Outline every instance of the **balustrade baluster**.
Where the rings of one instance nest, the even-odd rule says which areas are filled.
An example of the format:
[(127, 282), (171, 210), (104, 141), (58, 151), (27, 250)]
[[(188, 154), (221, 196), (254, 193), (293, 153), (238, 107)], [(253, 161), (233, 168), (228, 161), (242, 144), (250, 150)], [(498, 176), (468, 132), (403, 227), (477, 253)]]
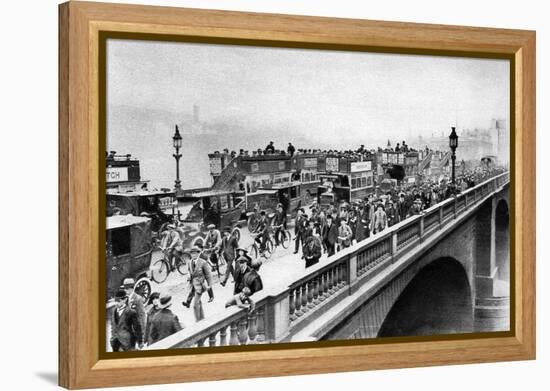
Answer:
[(336, 264), (332, 269), (332, 282), (333, 290), (335, 293), (338, 289), (338, 283), (339, 285), (338, 276), (338, 267)]
[(302, 286), (302, 290), (301, 297), (302, 298), (301, 307), (303, 313), (307, 312), (309, 309), (307, 305), (308, 301), (308, 296), (307, 292), (308, 288), (308, 283), (304, 283)]
[(320, 282), (321, 275), (319, 275), (314, 278), (313, 295), (313, 304), (316, 305), (319, 303), (319, 292), (320, 286), (321, 280)]
[(302, 302), (301, 297), (301, 286), (298, 286), (296, 289), (295, 302), (295, 312), (294, 312), (296, 317), (299, 317), (303, 315), (303, 313), (301, 309)]
[(341, 273), (341, 278), (342, 286), (345, 286), (347, 283), (347, 269), (349, 264), (348, 262), (344, 262), (340, 265), (342, 266)]
[(313, 298), (313, 292), (314, 278), (307, 282), (307, 307), (310, 309), (314, 307)]
[(226, 346), (227, 342), (227, 326), (223, 326), (220, 330), (220, 346)]
[(265, 311), (263, 306), (261, 307), (256, 309), (257, 313), (257, 331), (256, 342), (261, 344), (265, 342), (266, 338), (265, 337)]
[(217, 332), (213, 332), (215, 333), (210, 334), (209, 339), (209, 346), (212, 347), (216, 346), (216, 340)]
[(330, 269), (326, 271), (327, 285), (326, 296), (328, 297), (333, 293), (332, 278), (332, 270)]
[(257, 315), (256, 311), (253, 312), (248, 314), (248, 337), (250, 342), (248, 343), (255, 343), (255, 339), (257, 335)]
[(326, 275), (325, 273), (321, 273), (319, 278), (320, 278), (319, 298), (320, 301), (324, 301), (326, 298), (327, 286), (326, 282), (327, 283)]
[(289, 296), (289, 311), (290, 319), (291, 321), (295, 319), (296, 319), (295, 310), (295, 293), (294, 289), (290, 289)]
[(239, 343), (242, 345), (246, 344), (248, 339), (247, 324), (247, 317), (245, 316), (238, 321), (238, 332), (237, 334)]
[(202, 338), (197, 341), (197, 346), (199, 347), (203, 347), (204, 345), (204, 343), (206, 339), (206, 337)]
[(229, 344), (232, 345), (238, 345), (239, 343), (239, 341), (237, 335), (237, 330), (238, 328), (236, 320), (230, 323), (230, 337)]

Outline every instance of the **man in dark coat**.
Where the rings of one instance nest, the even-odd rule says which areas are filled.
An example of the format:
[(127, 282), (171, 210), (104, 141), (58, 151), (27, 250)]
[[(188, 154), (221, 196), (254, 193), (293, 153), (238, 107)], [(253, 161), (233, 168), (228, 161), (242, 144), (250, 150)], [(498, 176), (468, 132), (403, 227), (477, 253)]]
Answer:
[(292, 144), (292, 143), (289, 142), (287, 150), (287, 153), (291, 156), (293, 156), (295, 152), (295, 148)]
[(159, 304), (160, 306), (160, 294), (157, 292), (152, 292), (146, 304), (150, 306), (148, 309), (147, 314), (147, 319), (145, 331), (145, 342), (149, 345), (152, 343), (149, 338), (150, 334), (151, 327), (151, 323), (154, 316), (160, 309)]
[(305, 267), (307, 268), (313, 265), (318, 263), (322, 253), (322, 248), (321, 241), (317, 233), (315, 233), (307, 239), (303, 247), (303, 250), (305, 262)]
[(137, 316), (140, 323), (140, 329), (143, 334), (141, 337), (144, 342), (145, 340), (145, 329), (146, 323), (145, 302), (145, 298), (135, 291), (135, 280), (132, 278), (126, 278), (123, 282), (123, 288), (127, 296), (128, 300), (128, 306), (132, 309), (136, 311)]
[(284, 212), (282, 203), (278, 203), (272, 224), (274, 228), (274, 232), (275, 244), (277, 247), (280, 243), (281, 237), (283, 229), (286, 227), (286, 215)]
[(235, 267), (234, 262), (236, 255), (236, 251), (239, 247), (239, 244), (236, 235), (232, 233), (230, 227), (226, 227), (223, 231), (223, 236), (221, 248), (226, 264), (226, 270), (219, 285), (225, 286), (230, 275), (234, 278), (235, 271)]
[(140, 349), (143, 347), (143, 333), (141, 324), (138, 318), (137, 312), (128, 305), (128, 298), (124, 290), (119, 290), (115, 296), (115, 305), (111, 310), (111, 336), (110, 341), (113, 351), (126, 351), (135, 350), (137, 344)]
[(250, 296), (257, 292), (263, 289), (263, 283), (261, 277), (258, 272), (262, 263), (260, 260), (254, 260), (248, 270), (244, 276), (243, 280), (244, 284), (244, 288), (248, 288), (251, 291)]
[(273, 154), (275, 151), (274, 142), (272, 141), (270, 141), (268, 145), (266, 147), (264, 151), (265, 154)]
[(408, 210), (406, 201), (405, 200), (405, 194), (401, 193), (399, 197), (399, 200), (397, 204), (397, 213), (399, 222), (404, 221), (407, 217)]
[(327, 250), (328, 256), (332, 256), (335, 252), (335, 246), (337, 242), (338, 238), (338, 226), (334, 223), (332, 215), (328, 215), (326, 220), (327, 220), (326, 224), (322, 231), (321, 236)]
[(242, 254), (238, 257), (236, 261), (237, 265), (237, 268), (235, 272), (234, 281), (235, 282), (234, 289), (234, 294), (240, 293), (245, 286), (245, 282), (244, 277), (251, 269), (249, 265), (252, 263), (252, 259), (245, 253), (241, 250), (240, 250)]
[(150, 332), (148, 338), (151, 344), (161, 340), (181, 330), (182, 328), (177, 316), (173, 314), (169, 308), (171, 305), (171, 296), (167, 295), (160, 298), (159, 306), (160, 310), (152, 317)]
[(300, 246), (300, 242), (302, 242), (302, 246), (303, 244), (304, 234), (306, 230), (306, 224), (307, 220), (304, 216), (304, 210), (300, 208), (299, 210), (298, 208), (297, 215), (295, 221), (295, 226), (294, 230), (295, 236), (295, 249), (294, 254), (297, 254)]

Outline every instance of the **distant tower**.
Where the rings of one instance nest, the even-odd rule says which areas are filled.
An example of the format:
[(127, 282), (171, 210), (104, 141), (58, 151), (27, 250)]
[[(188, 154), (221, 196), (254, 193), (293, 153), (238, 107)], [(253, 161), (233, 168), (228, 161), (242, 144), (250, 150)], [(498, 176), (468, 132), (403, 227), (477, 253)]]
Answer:
[(193, 121), (196, 125), (197, 124), (200, 122), (200, 109), (199, 105), (195, 104), (193, 106)]

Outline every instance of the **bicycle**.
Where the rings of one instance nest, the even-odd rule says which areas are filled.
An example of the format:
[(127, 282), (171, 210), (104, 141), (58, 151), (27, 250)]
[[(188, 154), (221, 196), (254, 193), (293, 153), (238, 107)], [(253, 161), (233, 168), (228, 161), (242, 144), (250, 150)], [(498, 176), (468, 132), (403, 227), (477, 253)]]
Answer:
[(247, 213), (247, 227), (250, 233), (253, 233), (256, 229), (259, 223), (261, 218), (260, 211), (255, 211)]
[(249, 255), (253, 258), (258, 258), (258, 255), (266, 259), (270, 258), (274, 251), (274, 244), (269, 235), (268, 239), (266, 240), (264, 252), (260, 250), (260, 245), (256, 242), (256, 238), (260, 235), (257, 233), (255, 234), (251, 234), (252, 238), (254, 239), (252, 244), (248, 246), (247, 250)]
[(186, 260), (183, 259), (186, 254), (177, 254), (173, 256), (174, 267), (172, 268), (170, 259), (169, 258), (168, 249), (158, 246), (157, 248), (161, 250), (163, 254), (163, 257), (156, 261), (151, 269), (151, 274), (152, 280), (159, 284), (163, 283), (167, 279), (169, 274), (175, 270), (177, 270), (182, 276), (187, 274), (187, 265)]
[(291, 235), (289, 230), (287, 229), (279, 229), (283, 227), (282, 223), (281, 225), (272, 226), (273, 238), (278, 232), (279, 236), (275, 242), (277, 242), (285, 249), (286, 249), (290, 246), (291, 240)]
[(211, 254), (217, 249), (214, 247), (210, 248), (207, 248), (202, 250), (206, 257), (206, 259), (209, 264), (211, 268), (217, 272), (218, 278), (221, 278), (221, 274), (220, 267), (226, 265), (226, 262), (224, 257), (223, 256), (223, 252), (220, 251), (217, 255), (218, 262), (216, 264), (211, 261)]

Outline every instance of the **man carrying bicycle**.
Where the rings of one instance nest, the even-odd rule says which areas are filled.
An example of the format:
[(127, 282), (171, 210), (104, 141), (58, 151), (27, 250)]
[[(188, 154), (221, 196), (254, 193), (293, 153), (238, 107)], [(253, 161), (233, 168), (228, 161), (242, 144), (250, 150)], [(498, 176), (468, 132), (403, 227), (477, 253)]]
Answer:
[(265, 251), (266, 247), (266, 243), (269, 238), (269, 224), (267, 219), (266, 212), (262, 210), (260, 213), (260, 219), (253, 233), (257, 235), (254, 240), (259, 244), (261, 254)]
[(283, 229), (286, 227), (286, 213), (284, 213), (283, 206), (280, 202), (277, 206), (275, 214), (272, 225), (274, 230), (275, 245), (278, 246), (280, 243), (280, 237), (281, 239)]

